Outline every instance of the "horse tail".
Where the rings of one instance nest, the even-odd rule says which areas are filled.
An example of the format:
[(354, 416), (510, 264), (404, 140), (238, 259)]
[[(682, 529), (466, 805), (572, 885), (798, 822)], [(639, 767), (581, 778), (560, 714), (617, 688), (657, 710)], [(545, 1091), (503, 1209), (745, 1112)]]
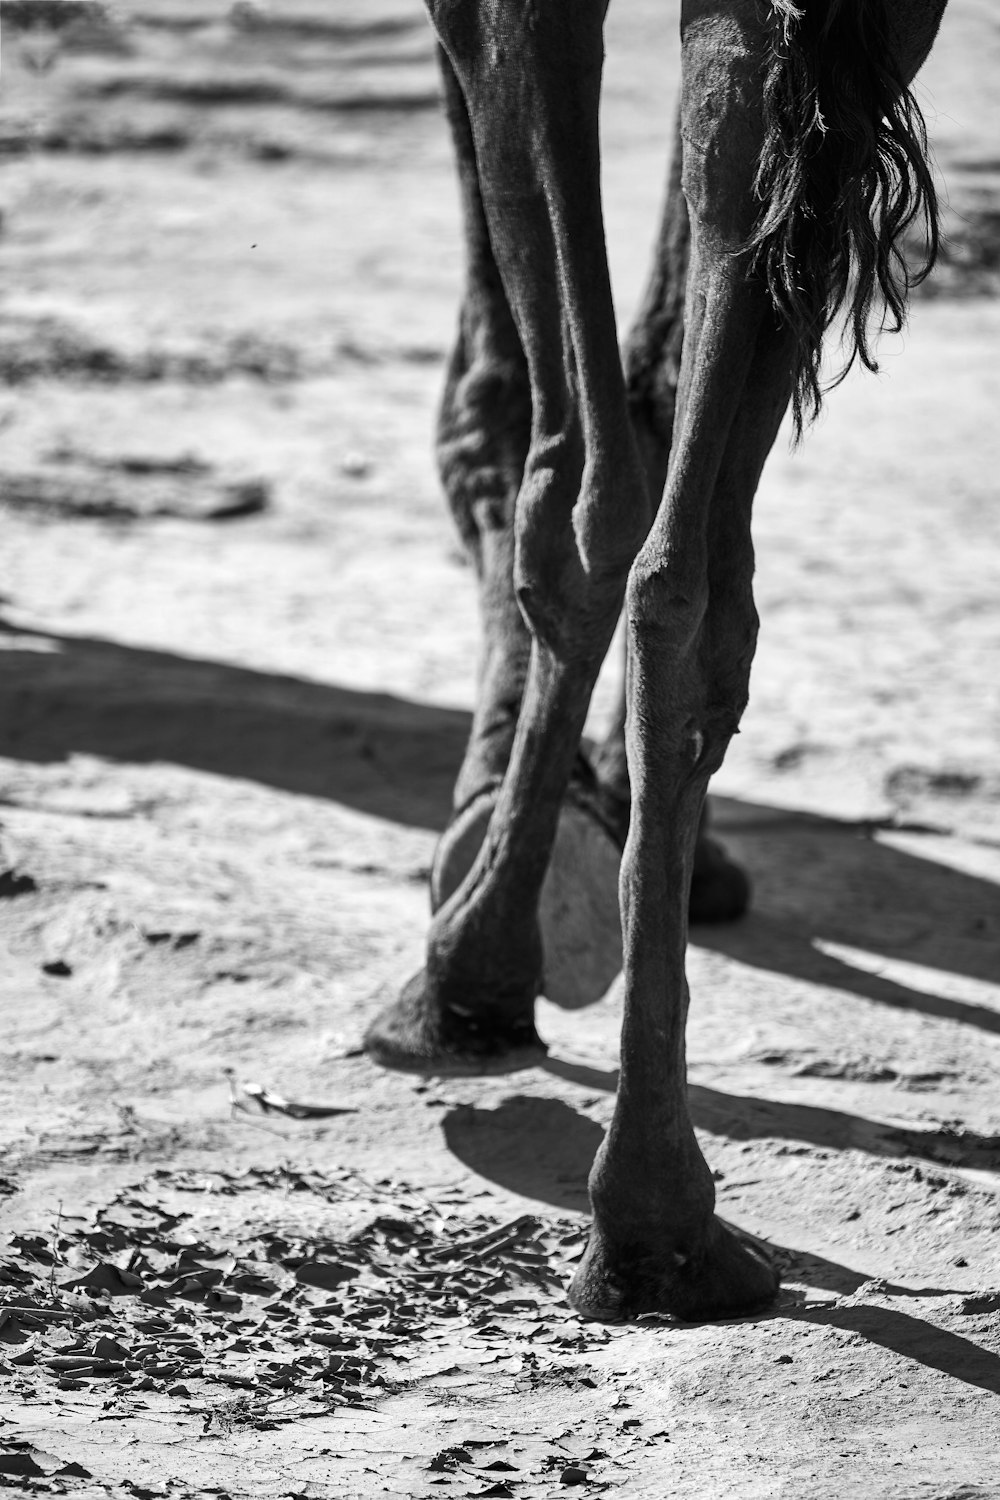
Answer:
[[(763, 91), (765, 133), (754, 187), (763, 207), (748, 246), (753, 270), (764, 278), (780, 321), (795, 333), (797, 352), (792, 404), (797, 438), (805, 421), (817, 416), (824, 392), (820, 382), (821, 349), (824, 333), (843, 315), (846, 359), (827, 389), (840, 383), (856, 360), (876, 372), (871, 330), (873, 311), (881, 311), (879, 330), (900, 331), (905, 320), (909, 290), (929, 273), (938, 250), (938, 204), (927, 153), (926, 126), (894, 53), (888, 0), (767, 0), (770, 36)], [(918, 219), (925, 227), (925, 254), (915, 269), (907, 265), (901, 241)]]

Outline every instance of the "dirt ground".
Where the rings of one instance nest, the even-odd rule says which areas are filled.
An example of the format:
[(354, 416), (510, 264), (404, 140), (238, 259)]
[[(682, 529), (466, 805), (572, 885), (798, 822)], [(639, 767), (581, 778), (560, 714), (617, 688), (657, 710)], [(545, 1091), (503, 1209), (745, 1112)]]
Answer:
[[(429, 438), (461, 273), (457, 207), (428, 34), (416, 0), (128, 0), (128, 27), (15, 32), (7, 3), (0, 91), (0, 512), (0, 1013), (0, 1487), (88, 1496), (541, 1496), (559, 1494), (953, 1500), (1000, 1495), (1000, 673), (1000, 361), (1000, 24), (994, 0), (955, 0), (920, 88), (947, 193), (945, 257), (902, 338), (885, 341), (883, 376), (849, 379), (798, 453), (781, 439), (762, 483), (756, 521), (762, 637), (744, 730), (716, 784), (718, 830), (754, 873), (755, 909), (741, 924), (691, 936), (690, 1101), (725, 1216), (768, 1242), (784, 1272), (781, 1299), (765, 1316), (700, 1327), (653, 1320), (622, 1329), (580, 1323), (561, 1292), (585, 1236), (587, 1169), (613, 1107), (619, 992), (580, 1008), (539, 1003), (548, 1067), (493, 1080), (424, 1081), (375, 1070), (357, 1048), (366, 1020), (420, 962), (429, 863), (470, 719), (475, 632), (474, 592), (438, 495)], [(605, 121), (608, 236), (622, 322), (636, 304), (657, 210), (676, 78), (676, 0), (619, 0), (610, 19)], [(610, 668), (594, 703), (597, 728), (614, 687)]]

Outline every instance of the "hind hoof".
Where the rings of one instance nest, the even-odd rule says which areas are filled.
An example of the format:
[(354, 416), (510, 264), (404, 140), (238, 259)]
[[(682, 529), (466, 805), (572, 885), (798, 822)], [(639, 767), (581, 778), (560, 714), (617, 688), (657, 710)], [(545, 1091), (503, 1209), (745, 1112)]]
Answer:
[[(602, 998), (621, 970), (623, 956), (618, 901), (619, 848), (595, 813), (573, 798), (573, 791), (562, 809), (554, 847), (539, 902), (539, 922), (542, 936), (545, 967), (541, 993), (551, 1002), (565, 1009), (577, 1009)], [(457, 814), (439, 842), (431, 875), (432, 908), (437, 911), (461, 884), (479, 853), (496, 799), (494, 791), (480, 795)]]
[(621, 1323), (649, 1313), (669, 1314), (686, 1321), (702, 1321), (742, 1315), (767, 1306), (775, 1297), (780, 1285), (777, 1273), (760, 1249), (713, 1217), (702, 1243), (682, 1254), (675, 1243), (613, 1243), (594, 1224), (588, 1246), (569, 1287), (569, 1300), (585, 1319)]
[(444, 1003), (433, 995), (433, 986), (424, 970), (409, 980), (398, 1001), (385, 1008), (368, 1027), (363, 1046), (374, 1061), (387, 1068), (440, 1076), (464, 1076), (507, 1073), (543, 1063), (548, 1051), (535, 1030), (532, 1008), (521, 1015), (509, 1016), (470, 1006), (468, 1011)]

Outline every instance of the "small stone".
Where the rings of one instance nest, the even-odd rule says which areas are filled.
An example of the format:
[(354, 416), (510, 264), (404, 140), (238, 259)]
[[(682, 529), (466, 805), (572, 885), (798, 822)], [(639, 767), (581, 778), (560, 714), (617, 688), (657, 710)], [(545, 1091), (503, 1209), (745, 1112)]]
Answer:
[(234, 0), (227, 17), (229, 25), (235, 29), (254, 30), (265, 27), (270, 19), (269, 7), (258, 0)]
[(564, 1467), (560, 1475), (560, 1483), (567, 1485), (576, 1485), (586, 1483), (589, 1477), (587, 1471), (576, 1465), (571, 1464)]
[(37, 890), (37, 883), (32, 876), (26, 873), (22, 873), (13, 868), (0, 870), (0, 898), (10, 898), (31, 893)]

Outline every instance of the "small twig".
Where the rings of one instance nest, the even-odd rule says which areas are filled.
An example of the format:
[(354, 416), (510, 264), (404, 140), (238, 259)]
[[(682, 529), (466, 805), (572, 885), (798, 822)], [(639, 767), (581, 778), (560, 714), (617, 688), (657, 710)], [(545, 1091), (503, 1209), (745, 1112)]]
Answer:
[(234, 1115), (238, 1112), (247, 1112), (247, 1107), (244, 1101), (240, 1098), (237, 1086), (235, 1070), (225, 1065), (221, 1071), (226, 1078), (230, 1094), (231, 1111)]
[(0, 1304), (0, 1328), (11, 1318), (26, 1319), (40, 1327), (49, 1322), (71, 1321), (74, 1315), (71, 1311), (59, 1308), (43, 1308), (26, 1301), (7, 1301)]
[(52, 1251), (52, 1263), (50, 1267), (49, 1282), (49, 1292), (51, 1296), (55, 1296), (55, 1280), (56, 1268), (59, 1257), (59, 1242), (61, 1231), (61, 1222), (63, 1206), (63, 1201), (59, 1200), (57, 1211), (57, 1217), (53, 1232)]
[(490, 1231), (469, 1239), (457, 1239), (448, 1245), (427, 1252), (427, 1259), (452, 1258), (463, 1258), (471, 1252), (482, 1254), (498, 1253), (508, 1248), (520, 1239), (533, 1222), (532, 1216), (524, 1215), (507, 1224), (498, 1226)]

